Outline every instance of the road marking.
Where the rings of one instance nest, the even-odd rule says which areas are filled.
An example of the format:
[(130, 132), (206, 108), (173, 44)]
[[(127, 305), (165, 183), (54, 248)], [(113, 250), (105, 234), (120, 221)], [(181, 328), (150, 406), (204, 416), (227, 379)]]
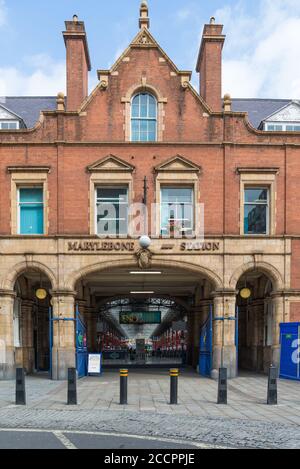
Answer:
[(202, 443), (193, 441), (160, 437), (118, 433), (104, 432), (83, 431), (77, 430), (62, 430), (62, 431), (46, 429), (32, 429), (28, 428), (24, 429), (18, 428), (19, 429), (1, 428), (0, 432), (20, 432), (47, 433), (51, 433), (55, 435), (68, 449), (77, 449), (75, 446), (65, 435), (71, 434), (80, 435), (103, 436), (117, 437), (122, 438), (133, 439), (137, 439), (147, 441), (156, 441), (164, 443), (171, 443), (185, 445), (185, 444), (193, 446), (199, 449), (229, 449), (225, 446), (215, 445), (207, 443)]
[(50, 432), (65, 446), (66, 449), (71, 450), (77, 449), (75, 445), (61, 432), (59, 431), (52, 431), (54, 432)]

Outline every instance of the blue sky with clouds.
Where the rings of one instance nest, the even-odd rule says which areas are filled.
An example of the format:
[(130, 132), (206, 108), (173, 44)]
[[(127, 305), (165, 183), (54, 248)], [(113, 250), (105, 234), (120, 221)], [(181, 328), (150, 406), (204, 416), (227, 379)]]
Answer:
[[(194, 71), (203, 25), (212, 16), (224, 24), (224, 31), (227, 37), (224, 49), (223, 92), (229, 92), (235, 97), (251, 97), (300, 98), (300, 0), (149, 0), (151, 31), (160, 44), (179, 68), (190, 69)], [(52, 95), (65, 88), (65, 50), (61, 32), (64, 28), (64, 19), (71, 19), (75, 12), (86, 24), (93, 68), (90, 78), (91, 87), (96, 84), (96, 69), (109, 67), (137, 33), (140, 0), (114, 0), (110, 2), (99, 0), (53, 0), (49, 2), (34, 0), (0, 0), (0, 32), (3, 45), (0, 50), (0, 95)], [(193, 73), (193, 84), (198, 88), (198, 77)]]

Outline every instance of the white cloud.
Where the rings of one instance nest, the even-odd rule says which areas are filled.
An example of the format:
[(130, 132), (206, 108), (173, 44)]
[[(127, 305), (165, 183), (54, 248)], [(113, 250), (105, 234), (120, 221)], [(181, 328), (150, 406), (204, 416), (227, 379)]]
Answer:
[[(60, 91), (65, 92), (66, 75), (64, 62), (56, 62), (47, 55), (45, 53), (24, 58), (24, 67), (4, 67), (0, 68), (0, 96), (25, 95), (29, 96), (34, 95), (55, 95)], [(27, 74), (23, 71), (24, 68), (33, 70)]]
[(226, 48), (224, 50), (223, 73), (223, 93), (229, 92), (235, 97), (261, 97), (284, 98), (300, 98), (300, 4), (299, 0), (261, 0), (257, 4), (256, 15), (251, 16), (245, 12), (243, 0), (239, 2), (233, 7), (226, 7), (216, 12), (217, 20), (224, 23), (227, 34)]

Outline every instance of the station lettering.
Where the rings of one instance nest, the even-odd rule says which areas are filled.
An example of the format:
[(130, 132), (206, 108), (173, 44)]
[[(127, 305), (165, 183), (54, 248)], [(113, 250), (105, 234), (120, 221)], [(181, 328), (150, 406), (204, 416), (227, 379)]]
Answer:
[(134, 242), (118, 242), (102, 241), (104, 242), (98, 241), (86, 241), (82, 242), (68, 242), (68, 252), (97, 252), (110, 251), (120, 252), (129, 251), (131, 252), (135, 250), (135, 246)]
[(181, 251), (205, 251), (209, 252), (214, 251), (219, 251), (220, 249), (220, 243), (212, 242), (183, 242), (180, 247)]

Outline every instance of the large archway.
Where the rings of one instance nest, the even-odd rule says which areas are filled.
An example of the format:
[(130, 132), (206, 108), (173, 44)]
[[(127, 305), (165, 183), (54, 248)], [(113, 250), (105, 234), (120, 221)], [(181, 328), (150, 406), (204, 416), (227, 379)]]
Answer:
[[(274, 302), (272, 296), (274, 289), (274, 281), (266, 272), (259, 269), (253, 269), (245, 272), (240, 278), (237, 284), (237, 289), (239, 293), (237, 296), (238, 320), (238, 367), (240, 372), (244, 370), (262, 373), (267, 371), (273, 360), (273, 347), (276, 341), (274, 334), (275, 327)], [(248, 293), (247, 298), (243, 298), (243, 290), (247, 289)]]
[(213, 303), (212, 293), (216, 288), (216, 282), (212, 281), (210, 273), (204, 274), (204, 270), (196, 267), (188, 269), (166, 263), (158, 263), (149, 270), (144, 271), (137, 269), (135, 264), (109, 266), (92, 266), (79, 274), (74, 288), (77, 293), (75, 301), (87, 328), (87, 342), (89, 352), (103, 352), (104, 364), (110, 366), (129, 365), (190, 365), (196, 369), (199, 363), (199, 345), (200, 327), (206, 320)]
[(51, 359), (50, 358), (49, 311), (51, 298), (50, 294), (52, 287), (49, 277), (41, 270), (31, 267), (20, 272), (15, 281), (14, 286), (13, 323), (13, 336), (15, 352), (15, 363), (17, 367), (23, 367), (28, 374), (40, 372), (49, 372)]

